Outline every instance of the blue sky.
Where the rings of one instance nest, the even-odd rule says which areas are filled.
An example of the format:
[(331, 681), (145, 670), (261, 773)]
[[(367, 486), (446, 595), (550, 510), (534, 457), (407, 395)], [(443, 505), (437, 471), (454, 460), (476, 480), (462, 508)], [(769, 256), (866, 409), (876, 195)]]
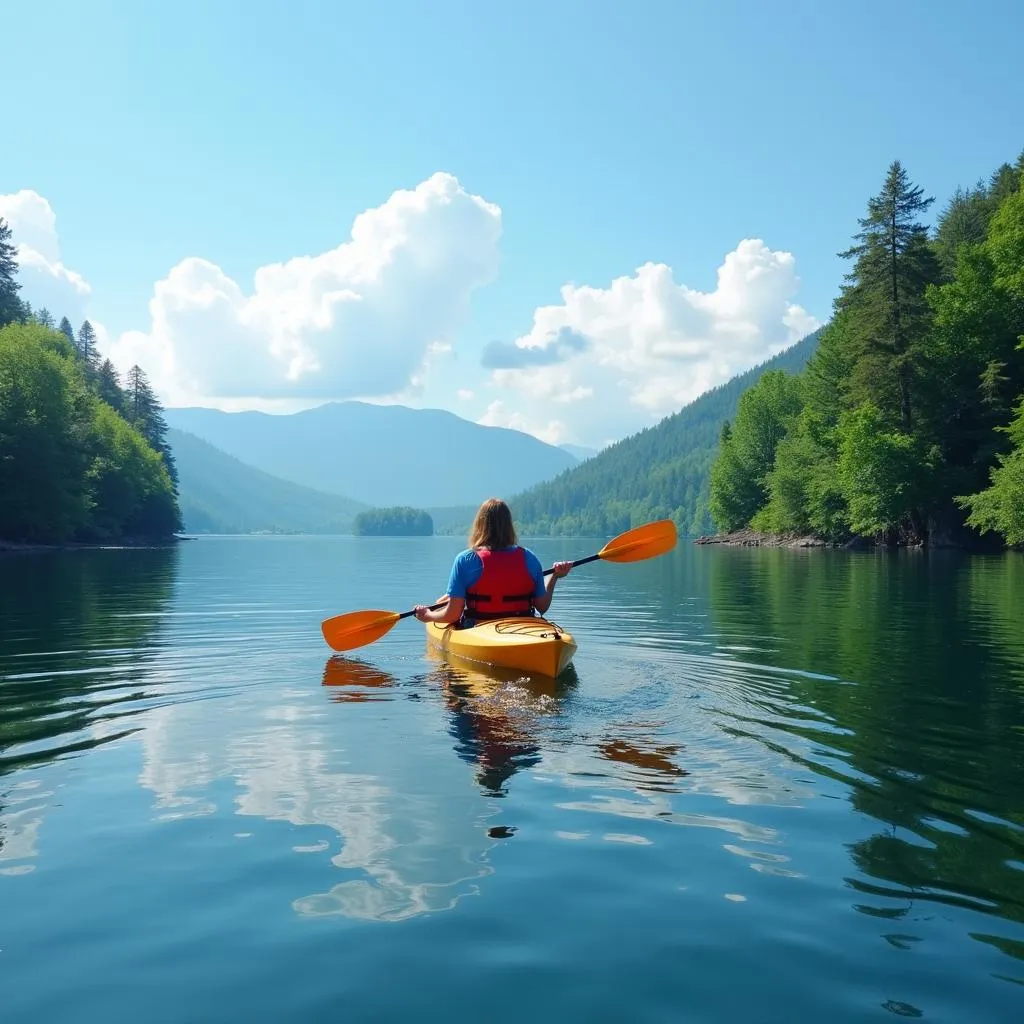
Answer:
[[(942, 204), (957, 184), (970, 184), (1024, 149), (1024, 13), (1020, 3), (882, 2), (566, 3), (381, 2), (374, 5), (306, 2), (56, 3), (39, 0), (4, 11), (5, 79), (20, 86), (7, 109), (0, 195), (35, 191), (55, 213), (60, 262), (89, 284), (80, 309), (100, 323), (113, 353), (142, 361), (172, 401), (243, 400), (231, 387), (290, 406), (331, 397), (395, 398), (529, 429), (550, 439), (596, 444), (637, 428), (787, 343), (803, 327), (827, 318), (844, 268), (838, 257), (894, 157)], [(294, 308), (309, 284), (246, 306), (258, 267), (330, 252), (349, 239), (354, 218), (437, 173), (452, 175), (462, 193), (500, 209), (500, 238), (440, 186), (411, 213), (386, 218), (413, 255), (430, 252), (422, 278), (391, 277), (359, 298), (359, 314), (320, 321)], [(486, 344), (516, 342), (545, 354), (492, 373), (479, 365)], [(154, 323), (150, 309), (155, 285), (192, 256), (206, 262), (179, 276)], [(716, 291), (718, 269), (746, 238), (764, 244), (736, 256), (736, 279)], [(378, 340), (389, 372), (369, 373), (345, 347), (372, 351)], [(755, 298), (738, 294), (752, 266), (776, 283)], [(224, 386), (232, 365), (248, 362), (249, 344), (261, 350), (248, 379)], [(229, 309), (211, 312), (200, 296), (211, 287), (212, 264)], [(664, 264), (672, 274), (624, 282), (645, 263)], [(551, 340), (566, 331), (583, 339), (566, 359)], [(31, 218), (25, 204), (11, 221), (27, 238)], [(598, 290), (562, 302), (566, 283)], [(427, 369), (414, 369), (432, 343)]]

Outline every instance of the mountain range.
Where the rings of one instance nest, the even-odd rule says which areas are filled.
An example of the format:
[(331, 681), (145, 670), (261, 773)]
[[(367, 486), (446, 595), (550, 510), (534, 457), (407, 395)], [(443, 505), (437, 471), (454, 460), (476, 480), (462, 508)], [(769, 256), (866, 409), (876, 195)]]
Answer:
[(186, 530), (191, 533), (242, 533), (269, 532), (348, 533), (356, 514), (367, 506), (338, 495), (327, 494), (280, 479), (239, 461), (196, 436), (171, 428), (166, 437), (173, 452), (179, 475), (179, 499)]
[(491, 495), (503, 496), (526, 489), (578, 463), (575, 455), (520, 431), (477, 424), (442, 410), (376, 405), (354, 401), (332, 403), (290, 415), (271, 415), (259, 412), (228, 413), (204, 408), (171, 408), (164, 413), (169, 426), (201, 438), (223, 452), (250, 466), (289, 482), (370, 506), (440, 507), (478, 504)]
[(463, 533), (481, 499), (494, 494), (508, 497), (522, 535), (567, 534), (605, 536), (655, 518), (673, 517), (682, 532), (695, 535), (712, 529), (707, 512), (710, 470), (723, 421), (734, 417), (740, 397), (767, 369), (802, 370), (818, 344), (817, 331), (775, 357), (708, 392), (666, 419), (599, 451), (571, 445), (553, 446), (514, 430), (481, 426), (443, 411), (350, 402), (331, 404), (297, 414), (227, 413), (201, 408), (167, 409), (168, 439), (178, 463), (182, 512), (188, 532), (348, 532), (355, 514), (368, 507), (406, 505), (429, 510), (438, 533)]

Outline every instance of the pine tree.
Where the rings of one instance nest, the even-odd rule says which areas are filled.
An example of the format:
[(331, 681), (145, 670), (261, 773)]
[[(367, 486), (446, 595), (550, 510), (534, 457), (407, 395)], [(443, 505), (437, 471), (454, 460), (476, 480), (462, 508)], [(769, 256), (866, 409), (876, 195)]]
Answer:
[(55, 323), (52, 315), (47, 308), (44, 307), (37, 311), (35, 318), (40, 325), (49, 329), (54, 329)]
[(122, 414), (146, 439), (155, 450), (162, 455), (176, 492), (178, 477), (176, 466), (172, 451), (167, 441), (167, 426), (163, 416), (163, 410), (143, 370), (136, 364), (129, 370), (124, 391)]
[(61, 333), (65, 335), (75, 351), (78, 351), (77, 343), (71, 323), (66, 316), (62, 318), (58, 328)]
[(123, 411), (124, 399), (116, 369), (108, 357), (98, 368), (95, 387), (99, 398), (104, 401), (119, 413)]
[(952, 280), (956, 267), (957, 253), (963, 244), (980, 244), (985, 238), (989, 216), (987, 190), (979, 184), (974, 190), (957, 189), (940, 216), (937, 227), (935, 246), (945, 277)]
[(78, 340), (78, 350), (88, 370), (98, 372), (98, 355), (95, 349), (95, 331), (90, 322), (86, 319), (79, 329)]
[(881, 193), (869, 200), (867, 217), (858, 219), (862, 230), (855, 236), (857, 243), (839, 255), (856, 260), (836, 305), (838, 311), (851, 310), (857, 327), (855, 376), (862, 392), (861, 398), (874, 401), (886, 416), (895, 416), (904, 430), (910, 430), (914, 413), (913, 399), (916, 344), (928, 324), (927, 286), (940, 280), (938, 259), (929, 242), (927, 227), (917, 220), (935, 200), (924, 197), (922, 188), (912, 186), (904, 168), (896, 160), (890, 167)]
[(24, 319), (23, 305), (18, 295), (20, 287), (16, 279), (18, 271), (15, 247), (11, 241), (11, 230), (5, 221), (0, 217), (0, 327), (13, 322), (18, 322)]

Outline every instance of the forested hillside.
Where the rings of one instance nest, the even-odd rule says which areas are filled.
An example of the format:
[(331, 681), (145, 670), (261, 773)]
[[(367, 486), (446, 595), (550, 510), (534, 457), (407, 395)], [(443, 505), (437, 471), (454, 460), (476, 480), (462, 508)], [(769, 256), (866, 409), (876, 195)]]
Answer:
[(984, 184), (956, 192), (947, 203), (932, 234), (922, 220), (932, 201), (897, 162), (891, 165), (880, 193), (871, 199), (853, 244), (844, 254), (852, 263), (832, 320), (804, 374), (768, 374), (743, 396), (734, 422), (723, 430), (721, 449), (712, 474), (712, 509), (715, 521), (725, 531), (747, 526), (765, 532), (809, 532), (827, 539), (869, 538), (886, 543), (976, 543), (982, 531), (1011, 544), (1024, 541), (1024, 162), (1024, 154), (1015, 166), (1003, 165)]
[(167, 444), (162, 410), (141, 369), (133, 367), (123, 387), (110, 361), (100, 363), (95, 348), (95, 331), (87, 320), (76, 334), (65, 317), (57, 328), (48, 310), (35, 311), (19, 297), (16, 256), (7, 225), (0, 219), (0, 540), (39, 543), (169, 539), (181, 525), (176, 495), (176, 466)]
[(185, 530), (191, 533), (242, 533), (265, 532), (298, 533), (349, 533), (352, 527), (353, 517), (366, 506), (338, 495), (328, 494), (285, 481), (247, 465), (187, 432), (170, 429), (168, 441), (174, 453), (180, 476), (180, 501)]
[(723, 422), (734, 415), (741, 394), (767, 370), (801, 371), (815, 349), (819, 338), (816, 331), (774, 358), (712, 390), (658, 424), (607, 447), (593, 457), (552, 479), (510, 499), (520, 533), (539, 535), (571, 534), (597, 536), (617, 533), (638, 523), (660, 518), (672, 518), (683, 534), (698, 535), (712, 528), (708, 511), (710, 471)]

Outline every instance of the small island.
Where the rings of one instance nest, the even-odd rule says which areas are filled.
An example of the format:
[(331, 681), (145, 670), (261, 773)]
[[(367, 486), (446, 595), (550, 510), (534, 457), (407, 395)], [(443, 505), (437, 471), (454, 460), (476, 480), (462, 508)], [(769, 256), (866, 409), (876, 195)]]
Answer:
[(432, 517), (426, 511), (409, 507), (373, 508), (359, 513), (354, 519), (352, 529), (355, 536), (432, 536), (434, 529)]

